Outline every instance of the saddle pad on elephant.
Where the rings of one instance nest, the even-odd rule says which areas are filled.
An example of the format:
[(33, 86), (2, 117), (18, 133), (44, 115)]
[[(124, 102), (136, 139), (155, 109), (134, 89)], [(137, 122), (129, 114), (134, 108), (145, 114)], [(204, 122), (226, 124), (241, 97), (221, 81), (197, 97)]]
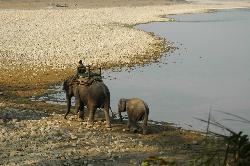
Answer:
[(79, 85), (82, 85), (89, 86), (95, 82), (102, 82), (102, 80), (93, 78), (94, 77), (88, 78), (90, 77), (83, 77), (78, 79)]
[(79, 83), (79, 85), (83, 85), (87, 86), (91, 85), (94, 81), (94, 80), (95, 79), (86, 77), (82, 77), (78, 79)]

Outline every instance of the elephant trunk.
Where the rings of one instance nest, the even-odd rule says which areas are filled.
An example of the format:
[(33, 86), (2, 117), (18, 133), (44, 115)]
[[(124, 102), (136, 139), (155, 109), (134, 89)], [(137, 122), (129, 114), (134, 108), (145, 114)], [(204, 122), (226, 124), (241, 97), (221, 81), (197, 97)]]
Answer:
[(99, 71), (99, 72), (100, 77), (102, 73), (101, 68), (100, 66)]
[(121, 123), (123, 120), (123, 116), (122, 118), (121, 112), (125, 112), (126, 110), (126, 99), (123, 98), (119, 100), (118, 107), (118, 112), (120, 119)]
[(68, 87), (68, 83), (66, 79), (63, 83), (63, 90), (66, 91), (67, 91)]
[(123, 118), (120, 111), (118, 111), (120, 120), (121, 123), (123, 120)]
[(88, 66), (88, 78), (90, 78), (90, 66)]

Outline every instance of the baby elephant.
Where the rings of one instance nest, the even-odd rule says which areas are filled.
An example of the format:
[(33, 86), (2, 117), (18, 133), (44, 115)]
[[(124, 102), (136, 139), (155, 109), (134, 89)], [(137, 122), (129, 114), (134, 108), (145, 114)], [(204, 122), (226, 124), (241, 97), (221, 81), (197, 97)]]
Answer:
[(130, 130), (131, 126), (135, 133), (138, 127), (137, 122), (143, 120), (143, 124), (142, 128), (143, 130), (143, 134), (147, 134), (147, 123), (148, 119), (149, 111), (148, 105), (142, 100), (138, 98), (125, 99), (123, 98), (119, 100), (118, 107), (118, 111), (120, 118), (121, 122), (122, 120), (121, 112), (123, 112), (127, 111), (128, 117), (128, 127)]

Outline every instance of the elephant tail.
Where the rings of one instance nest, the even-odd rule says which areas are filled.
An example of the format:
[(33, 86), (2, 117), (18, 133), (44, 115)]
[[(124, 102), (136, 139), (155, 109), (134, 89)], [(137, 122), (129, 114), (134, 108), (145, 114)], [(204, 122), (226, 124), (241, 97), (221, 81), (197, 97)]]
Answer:
[(145, 109), (146, 111), (144, 115), (143, 120), (144, 125), (148, 126), (147, 125), (147, 124), (149, 113), (149, 108), (147, 104), (145, 102)]
[(143, 118), (143, 134), (147, 134), (148, 133), (147, 129), (148, 131), (147, 126), (149, 124), (147, 124), (149, 113), (149, 108), (147, 104), (145, 102), (146, 111)]

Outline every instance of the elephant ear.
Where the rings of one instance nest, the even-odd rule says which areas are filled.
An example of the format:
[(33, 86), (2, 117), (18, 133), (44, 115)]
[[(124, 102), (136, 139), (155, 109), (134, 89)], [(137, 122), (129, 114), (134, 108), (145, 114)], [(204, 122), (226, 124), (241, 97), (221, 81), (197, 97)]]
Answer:
[(125, 112), (126, 110), (126, 99), (122, 98), (123, 99), (120, 99), (118, 108), (119, 112)]

